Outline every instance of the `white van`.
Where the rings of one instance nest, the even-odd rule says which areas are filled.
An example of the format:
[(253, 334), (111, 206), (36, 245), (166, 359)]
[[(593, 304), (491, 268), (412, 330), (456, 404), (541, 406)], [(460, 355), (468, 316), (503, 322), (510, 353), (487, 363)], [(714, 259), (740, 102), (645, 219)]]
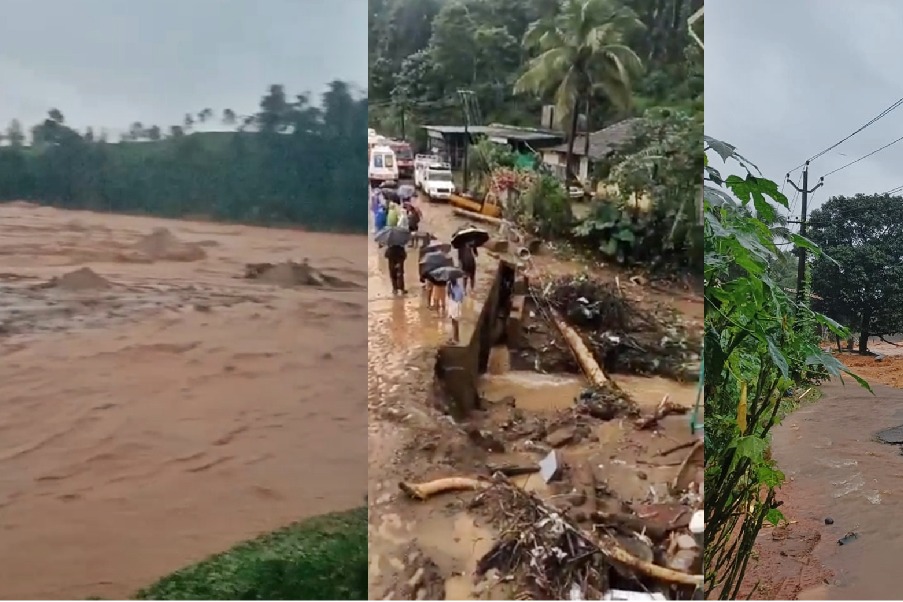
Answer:
[(397, 182), (398, 178), (398, 167), (396, 157), (394, 152), (390, 147), (383, 145), (378, 145), (373, 147), (370, 151), (368, 173), (369, 182), (372, 188), (378, 186), (384, 182), (392, 180)]
[(423, 185), (426, 179), (427, 173), (430, 165), (440, 162), (438, 155), (429, 155), (419, 154), (415, 156), (414, 165), (414, 175), (415, 187), (419, 189), (423, 189)]
[(453, 179), (453, 175), (449, 163), (435, 162), (428, 165), (421, 186), (422, 189), (430, 201), (446, 201), (450, 200), (452, 194), (457, 192)]

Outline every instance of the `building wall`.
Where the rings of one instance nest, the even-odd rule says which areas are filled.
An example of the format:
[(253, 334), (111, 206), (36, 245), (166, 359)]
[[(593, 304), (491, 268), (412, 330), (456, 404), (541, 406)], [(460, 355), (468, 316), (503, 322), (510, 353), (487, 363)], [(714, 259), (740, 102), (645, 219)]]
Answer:
[[(564, 167), (566, 159), (566, 154), (555, 151), (542, 151), (542, 157), (543, 163), (550, 167), (558, 176), (564, 178)], [(585, 157), (580, 157), (577, 173), (579, 180), (585, 183), (589, 181), (591, 168), (589, 160)]]

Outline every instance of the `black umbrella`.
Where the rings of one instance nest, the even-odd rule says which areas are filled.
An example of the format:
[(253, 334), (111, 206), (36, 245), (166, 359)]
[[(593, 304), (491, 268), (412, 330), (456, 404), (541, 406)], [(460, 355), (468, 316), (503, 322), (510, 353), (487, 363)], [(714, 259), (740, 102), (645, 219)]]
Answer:
[(465, 274), (460, 268), (453, 266), (447, 266), (438, 268), (429, 272), (428, 276), (437, 281), (445, 283), (462, 278), (463, 278)]
[(437, 240), (434, 240), (422, 249), (422, 254), (424, 255), (429, 253), (438, 252), (443, 254), (448, 253), (451, 249), (451, 245), (448, 243), (442, 243)]
[(463, 228), (456, 232), (451, 239), (451, 245), (455, 248), (460, 248), (469, 244), (474, 247), (479, 247), (485, 244), (489, 240), (490, 236), (488, 232), (479, 228), (470, 226)]
[(397, 188), (397, 184), (398, 183), (393, 180), (388, 180), (381, 183), (380, 186), (381, 189), (393, 189)]
[(386, 227), (376, 233), (374, 238), (376, 242), (384, 246), (404, 246), (411, 240), (411, 233), (408, 229), (396, 227)]
[(416, 193), (415, 188), (411, 185), (405, 184), (398, 187), (398, 194), (401, 199), (410, 199), (414, 197)]
[(421, 258), (419, 263), (420, 273), (423, 274), (429, 273), (439, 268), (453, 266), (454, 264), (452, 258), (445, 254), (440, 252), (428, 252)]

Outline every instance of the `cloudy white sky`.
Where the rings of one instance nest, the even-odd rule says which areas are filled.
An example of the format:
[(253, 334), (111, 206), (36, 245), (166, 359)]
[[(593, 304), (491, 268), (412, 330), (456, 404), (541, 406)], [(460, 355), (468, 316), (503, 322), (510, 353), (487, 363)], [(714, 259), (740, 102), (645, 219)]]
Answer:
[[(733, 144), (771, 179), (781, 183), (786, 172), (858, 128), (903, 96), (903, 62), (900, 58), (900, 36), (903, 31), (903, 0), (733, 0), (708, 3), (706, 14), (705, 111), (705, 133)], [(813, 196), (815, 207), (831, 196), (881, 192), (903, 185), (903, 141), (826, 178), (824, 187)], [(811, 163), (810, 186), (816, 184), (818, 177), (903, 136), (903, 106), (837, 148)]]
[(134, 121), (166, 127), (181, 122), (185, 112), (195, 113), (209, 106), (219, 115), (225, 107), (244, 115), (254, 112), (268, 84), (284, 84), (291, 95), (307, 91), (319, 95), (331, 79), (344, 79), (367, 89), (367, 0), (0, 0), (0, 130), (16, 117), (28, 128), (43, 119), (49, 108), (58, 107), (73, 126), (105, 128), (113, 132), (124, 130)]

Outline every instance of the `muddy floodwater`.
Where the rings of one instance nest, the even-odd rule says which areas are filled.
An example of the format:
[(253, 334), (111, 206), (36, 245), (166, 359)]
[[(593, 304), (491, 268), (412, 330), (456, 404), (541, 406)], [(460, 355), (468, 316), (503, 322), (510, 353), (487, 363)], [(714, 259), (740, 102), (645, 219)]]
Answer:
[[(364, 374), (367, 355), (364, 256), (367, 241), (359, 237), (66, 211), (19, 204), (0, 205), (0, 598), (83, 599), (87, 597), (125, 598), (164, 575), (246, 539), (312, 515), (361, 505), (367, 477), (363, 378), (332, 378), (337, 374)], [(265, 283), (243, 278), (246, 263), (306, 259), (323, 272), (356, 284), (356, 288), (298, 287), (276, 281)]]
[[(874, 359), (845, 355), (840, 358), (872, 383), (874, 396), (847, 378), (846, 386), (837, 381), (823, 385), (823, 398), (792, 413), (774, 433), (773, 456), (790, 481), (778, 497), (786, 500), (784, 512), (791, 524), (775, 529), (766, 529), (759, 537), (760, 555), (752, 564), (746, 581), (762, 580), (763, 587), (755, 597), (762, 599), (900, 599), (898, 575), (903, 544), (903, 457), (900, 446), (882, 443), (875, 437), (880, 431), (903, 424), (903, 390), (880, 383), (888, 376), (893, 380), (903, 369), (903, 358), (888, 358), (876, 363)], [(838, 541), (851, 531), (859, 537), (840, 546)]]

